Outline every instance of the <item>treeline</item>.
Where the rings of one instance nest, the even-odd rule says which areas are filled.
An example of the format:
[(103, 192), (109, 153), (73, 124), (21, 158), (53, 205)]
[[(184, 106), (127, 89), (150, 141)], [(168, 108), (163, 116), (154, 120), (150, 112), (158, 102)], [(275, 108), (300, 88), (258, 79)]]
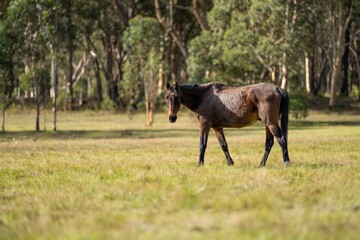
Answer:
[(329, 95), (329, 106), (334, 107), (338, 96), (352, 97), (356, 96), (360, 99), (359, 87), (360, 65), (360, 2), (352, 0), (159, 0), (3, 0), (0, 4), (0, 88), (3, 117), (2, 129), (4, 130), (5, 110), (12, 104), (36, 106), (36, 130), (40, 130), (39, 121), (40, 109), (52, 106), (54, 113), (54, 130), (56, 130), (56, 109), (76, 110), (81, 108), (100, 109), (120, 109), (130, 111), (140, 108), (147, 111), (147, 124), (151, 126), (156, 106), (161, 104), (163, 88), (168, 81), (189, 82), (201, 82), (216, 81), (234, 85), (240, 85), (266, 81), (275, 83), (288, 90), (294, 98), (293, 105), (294, 112), (306, 109), (304, 95)]

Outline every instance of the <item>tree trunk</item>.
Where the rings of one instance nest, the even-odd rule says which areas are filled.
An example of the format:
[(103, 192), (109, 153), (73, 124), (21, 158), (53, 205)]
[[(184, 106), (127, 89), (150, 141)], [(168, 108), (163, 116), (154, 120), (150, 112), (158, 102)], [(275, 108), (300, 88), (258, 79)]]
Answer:
[(93, 58), (94, 67), (96, 83), (97, 93), (97, 101), (98, 107), (100, 107), (103, 100), (103, 92), (100, 73), (100, 68), (99, 63), (97, 58)]
[(5, 87), (2, 92), (2, 123), (1, 128), (2, 132), (5, 132), (5, 110), (6, 106), (5, 99)]
[(154, 3), (155, 10), (155, 14), (158, 21), (161, 25), (169, 34), (169, 35), (172, 39), (179, 49), (184, 59), (187, 66), (189, 65), (189, 54), (182, 37), (179, 35), (180, 33), (174, 29), (173, 19), (173, 12), (174, 0), (170, 0), (169, 3), (168, 10), (169, 8), (169, 13), (168, 22), (165, 22), (160, 10), (160, 5), (158, 0), (154, 0), (153, 5)]
[(113, 50), (111, 42), (111, 38), (110, 33), (105, 33), (102, 37), (103, 46), (105, 54), (105, 59), (103, 68), (105, 77), (106, 77), (107, 83), (107, 93), (109, 97), (113, 102), (118, 103), (118, 91), (117, 82), (115, 78), (114, 77), (114, 72), (113, 74), (114, 68), (114, 59)]
[(52, 111), (53, 109), (53, 131), (57, 131), (57, 104), (58, 86), (58, 75), (57, 62), (57, 58), (52, 48), (51, 49), (52, 53), (51, 68), (51, 84), (52, 88), (51, 91), (51, 95), (53, 106)]
[(343, 75), (342, 84), (340, 92), (340, 96), (343, 96), (348, 97), (349, 95), (348, 73), (349, 64), (349, 60), (350, 42), (350, 32), (351, 24), (350, 22), (346, 30), (345, 36), (345, 40), (344, 44), (345, 44), (344, 48), (344, 52), (342, 58), (342, 69)]
[(43, 109), (44, 107), (43, 114), (43, 131), (46, 131), (46, 112), (47, 108), (46, 107), (47, 103), (46, 90), (44, 87), (42, 94), (43, 100)]
[(312, 51), (311, 58), (311, 71), (310, 86), (310, 90), (312, 94), (316, 96), (318, 92), (320, 86), (319, 79), (320, 81), (319, 67), (319, 63), (318, 65), (319, 59), (319, 50), (318, 41), (317, 20), (315, 12), (313, 15), (312, 29), (313, 37)]
[(73, 25), (71, 16), (72, 0), (68, 0), (67, 11), (67, 21), (68, 41), (68, 55), (69, 53), (68, 60), (68, 68), (67, 89), (67, 93), (69, 97), (69, 101), (68, 106), (69, 110), (73, 110), (74, 103), (73, 88), (73, 53), (74, 49), (73, 38)]
[(287, 53), (283, 53), (283, 62), (281, 66), (281, 73), (282, 71), (281, 78), (281, 88), (286, 89), (287, 89), (288, 84), (287, 77), (287, 73), (288, 71), (286, 63), (287, 59)]
[[(348, 27), (351, 18), (352, 12), (352, 8), (350, 4), (350, 8), (348, 14), (347, 14), (345, 22), (340, 22), (339, 27), (340, 28), (336, 30), (338, 33), (335, 44), (334, 43), (335, 53), (332, 69), (331, 80), (331, 87), (330, 96), (329, 107), (334, 107), (336, 104), (336, 95), (338, 83), (340, 77), (341, 69), (341, 62), (344, 50), (344, 45), (345, 33)], [(342, 21), (344, 8), (343, 6), (339, 6), (339, 21)]]
[(88, 51), (91, 57), (93, 63), (95, 76), (96, 81), (97, 97), (97, 105), (98, 109), (100, 107), (103, 100), (103, 91), (101, 78), (100, 71), (100, 65), (94, 44), (92, 42), (89, 36), (86, 36), (87, 43), (88, 47)]
[[(293, 11), (291, 17), (291, 22), (289, 21), (290, 15), (289, 16), (290, 8), (290, 4), (291, 6), (290, 0), (288, 0), (287, 2), (286, 0), (285, 13), (285, 37), (288, 38), (288, 35), (293, 33), (295, 24), (297, 17), (297, 0), (293, 0), (292, 4), (293, 8)], [(281, 67), (281, 88), (286, 89), (288, 88), (288, 66), (287, 62), (288, 58), (286, 50), (283, 54), (283, 57)]]
[[(356, 67), (355, 65), (356, 70), (355, 70), (356, 72), (358, 87), (360, 89), (360, 60), (359, 58), (360, 54), (355, 50), (351, 48), (350, 49), (354, 56), (355, 60), (355, 63)], [(360, 101), (360, 90), (359, 92), (358, 100)]]
[(33, 72), (35, 86), (35, 90), (36, 108), (36, 124), (35, 129), (36, 131), (40, 131), (40, 88), (41, 74), (36, 74), (36, 70), (34, 66), (34, 74)]
[(143, 79), (144, 83), (145, 97), (145, 102), (146, 118), (146, 126), (151, 126), (151, 123), (149, 118), (150, 112), (150, 102), (149, 89), (149, 85), (145, 79)]
[(154, 122), (155, 106), (155, 98), (156, 100), (155, 94), (156, 96), (155, 86), (156, 76), (155, 78), (154, 70), (150, 70), (149, 75), (149, 79), (144, 81), (145, 92), (146, 112), (146, 125), (151, 127)]
[[(199, 10), (197, 4), (197, 0), (193, 0), (192, 3), (192, 11), (199, 25), (203, 32), (209, 30), (208, 25), (206, 21), (206, 17), (205, 19), (200, 15)], [(202, 9), (204, 14), (205, 11), (206, 13), (206, 10), (204, 9)], [(204, 8), (204, 5), (203, 6)]]
[(305, 82), (306, 90), (307, 94), (310, 94), (311, 93), (310, 82), (310, 77), (309, 58), (307, 52), (305, 52)]

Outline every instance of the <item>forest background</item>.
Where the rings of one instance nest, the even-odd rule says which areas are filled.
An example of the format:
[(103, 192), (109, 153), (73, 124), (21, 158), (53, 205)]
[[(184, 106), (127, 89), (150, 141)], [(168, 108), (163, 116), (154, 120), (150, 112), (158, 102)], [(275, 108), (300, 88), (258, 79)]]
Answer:
[(262, 82), (272, 82), (289, 91), (291, 98), (291, 109), (294, 117), (306, 117), (309, 99), (313, 104), (326, 99), (326, 105), (333, 109), (350, 108), (360, 102), (360, 2), (349, 0), (243, 0), (144, 0), (1, 0), (0, 5), (0, 90), (2, 114), (2, 131), (5, 131), (5, 113), (8, 108), (36, 108), (35, 129), (40, 131), (40, 115), (42, 110), (53, 109), (53, 130), (56, 130), (56, 116), (58, 110), (72, 111), (81, 109), (125, 111), (131, 114), (135, 111), (146, 111), (146, 125), (153, 125), (155, 110), (163, 108), (163, 93), (166, 82), (195, 83), (214, 81), (236, 86)]

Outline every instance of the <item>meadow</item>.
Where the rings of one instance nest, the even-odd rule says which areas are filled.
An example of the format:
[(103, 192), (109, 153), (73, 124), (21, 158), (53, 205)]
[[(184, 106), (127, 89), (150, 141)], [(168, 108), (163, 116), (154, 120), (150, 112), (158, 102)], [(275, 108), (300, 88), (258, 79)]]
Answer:
[(35, 123), (35, 114), (31, 112), (11, 112), (7, 114), (6, 133), (0, 133), (0, 239), (360, 239), (360, 115), (311, 112), (306, 120), (291, 119), (289, 126), (289, 150), (292, 166), (286, 169), (282, 162), (280, 147), (275, 143), (265, 168), (258, 168), (264, 151), (265, 131), (261, 123), (242, 129), (225, 129), (230, 152), (235, 162), (234, 166), (229, 167), (213, 133), (210, 133), (204, 167), (197, 167), (199, 148), (198, 126), (194, 118), (186, 111), (182, 111), (176, 123), (170, 125), (164, 112), (157, 114), (154, 127), (145, 127), (145, 115), (138, 114), (129, 119), (128, 115), (103, 112), (60, 112), (58, 118), (58, 132), (51, 132), (50, 111), (46, 125), (48, 130), (37, 133), (33, 131)]

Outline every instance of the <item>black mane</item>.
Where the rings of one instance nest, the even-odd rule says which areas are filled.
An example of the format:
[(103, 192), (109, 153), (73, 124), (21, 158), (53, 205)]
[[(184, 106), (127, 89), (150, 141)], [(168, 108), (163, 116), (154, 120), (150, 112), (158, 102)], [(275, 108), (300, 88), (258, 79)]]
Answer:
[(200, 85), (197, 84), (182, 84), (180, 85), (182, 90), (187, 91), (192, 90)]

